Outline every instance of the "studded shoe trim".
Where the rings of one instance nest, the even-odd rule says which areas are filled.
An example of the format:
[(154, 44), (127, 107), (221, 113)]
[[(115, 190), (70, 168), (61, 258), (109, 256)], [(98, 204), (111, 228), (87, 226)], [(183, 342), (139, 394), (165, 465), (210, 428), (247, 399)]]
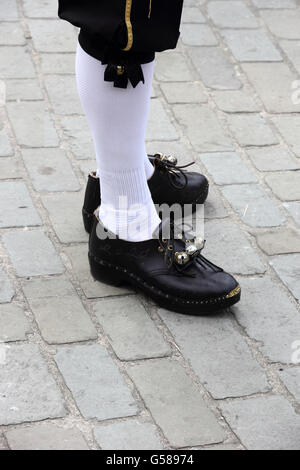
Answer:
[(228, 294), (227, 294), (226, 298), (228, 299), (233, 297), (241, 292), (241, 288), (239, 284), (237, 287)]

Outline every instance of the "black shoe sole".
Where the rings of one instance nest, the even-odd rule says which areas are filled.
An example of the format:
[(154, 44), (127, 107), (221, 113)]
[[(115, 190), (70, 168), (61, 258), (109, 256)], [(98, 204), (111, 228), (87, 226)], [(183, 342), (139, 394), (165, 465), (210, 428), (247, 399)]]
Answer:
[(237, 303), (240, 300), (241, 292), (240, 288), (228, 295), (224, 295), (220, 297), (196, 301), (183, 299), (167, 294), (146, 282), (134, 273), (123, 267), (114, 265), (105, 260), (100, 259), (94, 256), (89, 253), (90, 270), (94, 279), (103, 283), (119, 287), (123, 284), (129, 284), (135, 289), (142, 292), (147, 296), (154, 300), (159, 306), (169, 310), (183, 314), (196, 315), (203, 315), (210, 314), (216, 311), (226, 309)]
[[(82, 211), (83, 222), (85, 230), (88, 234), (90, 234), (93, 226), (93, 213), (90, 213), (83, 208)], [(209, 184), (207, 184), (207, 185), (203, 190), (196, 200), (192, 204), (192, 212), (194, 213), (197, 209), (197, 205), (200, 204), (198, 205), (204, 204), (208, 196), (209, 190)]]

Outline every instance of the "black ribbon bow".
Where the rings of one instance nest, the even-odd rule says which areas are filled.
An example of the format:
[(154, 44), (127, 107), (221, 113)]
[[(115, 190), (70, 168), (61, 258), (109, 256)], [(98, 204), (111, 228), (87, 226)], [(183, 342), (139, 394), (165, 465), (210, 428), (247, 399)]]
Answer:
[(130, 81), (134, 89), (141, 80), (145, 84), (144, 76), (142, 68), (140, 64), (133, 64), (117, 65), (109, 63), (106, 68), (104, 76), (104, 81), (114, 82), (114, 87), (122, 88), (126, 89), (129, 81)]

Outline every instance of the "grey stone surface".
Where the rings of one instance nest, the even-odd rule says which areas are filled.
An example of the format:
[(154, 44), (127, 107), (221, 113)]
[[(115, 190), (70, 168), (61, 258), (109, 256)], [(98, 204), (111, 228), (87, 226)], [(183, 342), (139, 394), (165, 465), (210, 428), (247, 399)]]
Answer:
[(271, 265), (275, 270), (282, 281), (288, 288), (292, 293), (297, 300), (300, 300), (300, 254), (288, 254), (286, 255), (282, 255), (272, 258), (270, 262)]
[(161, 88), (168, 102), (172, 104), (177, 103), (203, 103), (207, 102), (207, 97), (203, 91), (203, 87), (199, 81), (195, 81), (193, 82), (175, 82), (161, 83)]
[(262, 9), (266, 9), (264, 8), (271, 9), (282, 9), (282, 8), (286, 9), (291, 8), (291, 9), (296, 8), (296, 4), (295, 0), (252, 0), (252, 2), (257, 8)]
[(300, 252), (300, 232), (292, 228), (287, 228), (282, 227), (272, 230), (256, 235), (258, 246), (270, 256), (277, 254), (281, 254), (294, 253)]
[(31, 330), (27, 319), (22, 309), (15, 304), (5, 304), (0, 306), (0, 343), (6, 342), (26, 340), (26, 336)]
[(262, 11), (260, 14), (266, 24), (272, 33), (279, 38), (292, 39), (300, 39), (300, 14), (299, 10), (290, 10), (288, 9), (283, 11), (275, 10), (272, 11), (268, 10)]
[(58, 114), (68, 115), (73, 114), (81, 114), (83, 113), (79, 99), (75, 81), (74, 76), (70, 75), (53, 75), (45, 77), (45, 81), (46, 87), (48, 93), (55, 113)]
[(25, 100), (43, 100), (43, 94), (38, 82), (36, 79), (11, 79), (6, 81), (6, 85), (7, 99), (8, 101)]
[(184, 8), (182, 15), (182, 23), (205, 23), (206, 21), (205, 17), (204, 16), (198, 8), (196, 7), (191, 6), (191, 7), (188, 6)]
[(70, 162), (65, 154), (62, 150), (57, 148), (53, 149), (41, 148), (43, 149), (23, 149), (22, 153), (25, 164), (30, 176), (33, 185), (36, 191), (56, 192), (61, 191), (76, 191), (80, 190), (80, 185), (74, 173)]
[(21, 164), (20, 163), (17, 159), (13, 158), (2, 158), (4, 159), (0, 159), (0, 180), (11, 179), (17, 179), (21, 178), (22, 174)]
[(158, 55), (156, 60), (154, 73), (157, 80), (163, 82), (170, 82), (174, 81), (174, 76), (176, 79), (176, 81), (191, 81), (195, 78), (194, 74), (190, 71), (186, 61), (184, 57), (181, 53), (177, 52), (171, 52), (167, 51)]
[(34, 206), (26, 185), (20, 181), (0, 181), (0, 228), (11, 227), (38, 226), (42, 223), (40, 218)]
[(71, 264), (72, 270), (77, 278), (84, 293), (86, 297), (90, 299), (97, 298), (116, 296), (127, 294), (132, 292), (127, 289), (110, 286), (94, 280), (90, 273), (90, 269), (88, 259), (88, 247), (85, 245), (75, 246), (65, 248), (66, 255), (67, 254)]
[(298, 157), (300, 157), (300, 135), (298, 131), (300, 124), (300, 116), (285, 116), (281, 115), (280, 117), (274, 117), (272, 120), (278, 129), (280, 133), (290, 148), (296, 155)]
[(40, 52), (73, 52), (76, 48), (76, 31), (69, 23), (56, 20), (49, 21), (45, 19), (34, 19), (28, 21), (28, 23), (32, 37), (35, 49)]
[(295, 398), (300, 404), (300, 369), (298, 368), (292, 368), (290, 369), (286, 369), (282, 371), (279, 372), (280, 377), (283, 382), (289, 391)]
[(230, 113), (241, 112), (260, 112), (260, 107), (256, 103), (249, 91), (243, 89), (241, 90), (234, 90), (214, 91), (212, 95), (214, 100), (217, 105), (222, 111)]
[(179, 139), (179, 136), (175, 128), (161, 102), (158, 98), (151, 100), (150, 111), (147, 129), (146, 140), (155, 140), (170, 141)]
[(300, 102), (297, 103), (292, 99), (293, 95), (292, 83), (297, 80), (297, 76), (290, 70), (287, 64), (283, 63), (250, 63), (242, 65), (243, 69), (262, 101), (267, 111), (271, 113), (296, 113), (300, 111)]
[(6, 347), (4, 360), (0, 364), (0, 393), (1, 397), (0, 404), (0, 425), (16, 424), (24, 422), (37, 421), (54, 418), (64, 417), (66, 413), (64, 402), (60, 391), (53, 378), (48, 371), (47, 365), (40, 353), (37, 345), (31, 344), (11, 346)]
[(17, 45), (21, 46), (25, 44), (26, 42), (23, 30), (20, 24), (18, 23), (10, 23), (6, 22), (8, 23), (1, 23), (0, 26), (0, 44), (3, 45), (13, 45), (13, 46)]
[(210, 187), (209, 195), (209, 199), (206, 202), (204, 208), (204, 214), (206, 219), (210, 219), (223, 218), (228, 216), (228, 212), (220, 196), (220, 195), (214, 188)]
[(167, 356), (171, 354), (171, 350), (169, 345), (165, 341), (153, 322), (148, 315), (144, 307), (136, 297), (130, 296), (99, 301), (94, 307), (94, 310), (99, 322), (102, 326), (116, 354), (120, 360), (133, 360)]
[(238, 28), (254, 28), (258, 27), (258, 23), (255, 17), (245, 4), (241, 1), (234, 1), (229, 0), (225, 1), (213, 1), (208, 4), (207, 10), (209, 15), (217, 26), (225, 28), (231, 27)]
[(282, 61), (281, 55), (267, 35), (262, 30), (250, 30), (246, 31), (242, 30), (226, 30), (221, 33), (236, 59), (241, 62), (260, 62)]
[(283, 40), (279, 42), (280, 46), (288, 57), (291, 62), (298, 72), (299, 74), (300, 70), (300, 58), (299, 53), (300, 43), (299, 41)]
[(9, 302), (11, 301), (14, 295), (14, 288), (11, 280), (1, 266), (0, 267), (0, 303), (4, 303)]
[(19, 19), (19, 15), (18, 11), (17, 2), (16, 0), (1, 0), (1, 5), (0, 20), (10, 21)]
[(233, 208), (239, 215), (242, 221), (246, 224), (253, 227), (268, 227), (279, 226), (283, 224), (285, 220), (285, 216), (269, 197), (265, 191), (258, 185), (250, 185), (235, 185), (224, 187), (222, 188), (222, 192)]
[(81, 192), (79, 193), (62, 194), (60, 193), (53, 195), (42, 196), (42, 202), (48, 213), (54, 229), (61, 243), (88, 242), (88, 235), (85, 231), (83, 224), (81, 211), (77, 209), (83, 204), (84, 194)]
[(4, 234), (2, 239), (10, 257), (11, 261), (18, 276), (22, 277), (31, 276), (36, 276), (50, 274), (58, 274), (64, 272), (64, 267), (52, 243), (42, 230), (36, 230), (34, 231), (28, 231), (8, 232)]
[(14, 153), (9, 139), (5, 131), (4, 130), (0, 130), (0, 158), (3, 157), (11, 156)]
[(204, 24), (194, 24), (183, 24), (181, 27), (181, 35), (183, 43), (190, 46), (213, 46), (218, 45), (219, 42), (212, 30), (208, 25)]
[(257, 253), (251, 245), (249, 241), (237, 225), (231, 221), (219, 220), (215, 220), (206, 222), (205, 229), (206, 246), (203, 252), (204, 256), (231, 273), (238, 274), (244, 274), (265, 273), (265, 268)]
[(283, 204), (284, 206), (290, 213), (294, 219), (296, 223), (296, 224), (300, 226), (300, 202), (289, 202), (291, 203), (287, 203)]
[(185, 104), (178, 104), (173, 107), (175, 115), (180, 125), (184, 128), (186, 133), (195, 149), (200, 152), (224, 151), (233, 149), (233, 145), (229, 137), (225, 133), (220, 122), (215, 114), (207, 105)]
[[(226, 314), (212, 317), (194, 317), (174, 314), (160, 308), (159, 314), (168, 327), (175, 339), (176, 343), (185, 358), (190, 362), (192, 367), (199, 377), (201, 382), (214, 398), (218, 399), (245, 396), (260, 392), (266, 392), (269, 388), (265, 373), (253, 357), (245, 341), (235, 328), (230, 316)], [(213, 356), (214, 360), (210, 361)]]
[(82, 116), (65, 116), (60, 120), (67, 141), (70, 148), (75, 157), (80, 160), (83, 159), (89, 159), (93, 157), (95, 153), (92, 142), (92, 138), (89, 130), (86, 118)]
[(129, 416), (137, 414), (139, 410), (129, 389), (117, 367), (108, 354), (107, 350), (103, 346), (92, 344), (94, 345), (66, 347), (61, 348), (55, 357), (58, 366), (68, 387), (71, 391), (73, 396), (82, 415), (87, 419), (94, 419), (102, 420)]
[(32, 18), (57, 18), (57, 5), (51, 0), (43, 0), (43, 5), (41, 9), (41, 4), (40, 0), (24, 0), (23, 2), (24, 6), (24, 10), (25, 16)]
[(295, 172), (278, 172), (273, 174), (267, 175), (265, 179), (267, 183), (270, 187), (275, 195), (279, 198), (284, 201), (292, 201), (300, 199), (300, 171)]
[(33, 450), (38, 451), (49, 450), (53, 451), (58, 450), (66, 451), (67, 450), (90, 450), (77, 427), (67, 428), (61, 427), (55, 424), (46, 422), (33, 426), (27, 426), (24, 428), (17, 428), (6, 432), (5, 435), (11, 450), (24, 450), (28, 451)]
[(32, 78), (35, 76), (35, 72), (34, 68), (28, 49), (25, 47), (15, 46), (9, 47), (3, 46), (5, 47), (1, 47), (0, 66), (0, 78), (8, 79), (9, 78)]
[(173, 447), (182, 447), (223, 442), (225, 435), (212, 412), (204, 402), (198, 389), (184, 370), (177, 362), (166, 359), (157, 361), (140, 363), (129, 368), (129, 373), (144, 401), (147, 407), (168, 440)]
[(153, 424), (141, 422), (137, 420), (129, 420), (127, 421), (98, 426), (94, 429), (94, 435), (97, 442), (101, 449), (106, 450), (158, 450), (163, 449), (163, 446), (154, 425)]
[(75, 74), (75, 53), (43, 53), (40, 55), (41, 59), (41, 69), (44, 74)]
[(193, 62), (202, 81), (207, 87), (219, 90), (233, 90), (241, 88), (241, 81), (237, 78), (234, 66), (222, 49), (217, 47), (198, 47), (196, 48), (190, 48), (188, 52)]
[(241, 279), (242, 289), (242, 297), (240, 303), (231, 309), (237, 320), (251, 338), (261, 343), (258, 347), (268, 359), (269, 361), (274, 362), (290, 363), (292, 354), (291, 344), (299, 338), (300, 318), (297, 309), (291, 301), (278, 282), (273, 281), (269, 276), (263, 277), (250, 277)]
[(34, 279), (25, 284), (23, 288), (31, 309), (35, 317), (44, 340), (50, 344), (57, 344), (70, 343), (97, 339), (98, 336), (95, 328), (87, 312), (83, 306), (72, 284), (65, 279), (60, 277), (55, 277), (48, 279)]
[(274, 396), (259, 397), (241, 401), (237, 401), (230, 403), (225, 403), (221, 406), (223, 414), (236, 434), (242, 441), (248, 450), (298, 450), (300, 446), (300, 417), (294, 410), (288, 401), (283, 397), (274, 395)]
[(59, 142), (57, 134), (52, 121), (44, 103), (42, 102), (19, 102), (17, 103), (8, 103), (8, 109), (9, 117), (12, 123), (19, 145), (26, 147), (57, 147)]
[(257, 180), (256, 176), (249, 169), (242, 160), (240, 156), (235, 153), (223, 152), (218, 153), (201, 154), (200, 159), (212, 176), (215, 183), (219, 185), (243, 183), (247, 183), (256, 182)]
[(277, 144), (278, 140), (272, 130), (264, 119), (260, 115), (252, 114), (232, 114), (227, 117), (229, 126), (231, 131), (237, 140), (239, 144), (243, 147), (252, 146), (264, 146), (268, 145)]
[(255, 166), (259, 171), (282, 171), (283, 169), (288, 170), (300, 169), (300, 166), (291, 155), (284, 147), (279, 145), (279, 146), (259, 148), (248, 149), (247, 153)]

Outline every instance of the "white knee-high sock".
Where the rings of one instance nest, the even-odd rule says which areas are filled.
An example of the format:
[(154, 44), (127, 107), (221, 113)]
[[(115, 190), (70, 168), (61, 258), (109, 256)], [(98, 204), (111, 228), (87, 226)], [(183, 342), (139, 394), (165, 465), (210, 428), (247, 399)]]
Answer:
[(78, 43), (76, 61), (76, 70), (77, 86), (83, 109), (87, 117), (94, 141), (101, 187), (101, 204), (99, 216), (105, 226), (121, 238), (131, 241), (143, 241), (151, 238), (152, 234), (160, 222), (153, 203), (147, 182), (151, 168), (146, 169), (146, 159), (148, 160), (145, 145), (145, 136), (150, 104), (154, 62), (142, 65), (145, 81), (145, 85), (141, 82), (134, 89), (129, 82), (127, 89), (115, 88), (112, 83), (104, 81), (104, 73), (106, 66), (96, 59), (87, 54)]

